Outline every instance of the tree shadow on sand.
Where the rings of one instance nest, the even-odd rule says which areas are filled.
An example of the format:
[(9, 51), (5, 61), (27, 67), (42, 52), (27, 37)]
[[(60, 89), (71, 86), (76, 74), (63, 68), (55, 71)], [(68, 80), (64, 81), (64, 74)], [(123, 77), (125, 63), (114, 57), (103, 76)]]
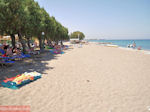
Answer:
[[(53, 59), (57, 59), (58, 55), (56, 54), (52, 54), (48, 51), (45, 51), (45, 52), (39, 55), (34, 55), (30, 58), (21, 60), (22, 61), (14, 61), (16, 62), (12, 65), (6, 66), (1, 67), (3, 66), (0, 66), (0, 84), (4, 79), (14, 77), (17, 75), (21, 74), (25, 72), (33, 72), (35, 71), (41, 73), (42, 75), (47, 73), (44, 72), (47, 70), (55, 69), (53, 68), (55, 67), (52, 67), (48, 66), (48, 62)], [(3, 86), (1, 85), (0, 85), (1, 88)]]

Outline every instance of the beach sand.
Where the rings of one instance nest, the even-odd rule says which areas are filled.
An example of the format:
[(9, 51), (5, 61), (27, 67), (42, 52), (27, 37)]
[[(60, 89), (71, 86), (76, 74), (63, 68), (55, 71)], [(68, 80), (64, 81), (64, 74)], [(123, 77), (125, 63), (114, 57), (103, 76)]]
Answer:
[(134, 50), (127, 50), (116, 48), (102, 46), (94, 44), (87, 45), (83, 45), (81, 49), (75, 45), (73, 49), (66, 50), (65, 54), (61, 54), (53, 56), (48, 52), (30, 62), (17, 62), (17, 64), (2, 70), (4, 71), (0, 73), (2, 78), (6, 74), (12, 74), (17, 75), (17, 73), (28, 71), (37, 71), (43, 74), (41, 79), (28, 84), (17, 90), (13, 90), (6, 88), (0, 87), (0, 105), (30, 105), (31, 109), (31, 112), (149, 112), (150, 106), (150, 55)]

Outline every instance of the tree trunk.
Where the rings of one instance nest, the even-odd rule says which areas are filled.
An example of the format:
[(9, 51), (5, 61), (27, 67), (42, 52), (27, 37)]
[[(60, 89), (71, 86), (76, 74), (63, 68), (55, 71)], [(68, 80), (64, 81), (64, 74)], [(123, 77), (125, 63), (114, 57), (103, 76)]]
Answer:
[(44, 50), (43, 45), (41, 44), (43, 44), (41, 36), (38, 37), (40, 50), (42, 53)]
[(26, 52), (25, 47), (26, 49), (26, 46), (21, 34), (22, 33), (18, 33), (20, 43), (22, 44), (23, 52), (24, 54)]
[(44, 49), (45, 41), (45, 37), (43, 35), (42, 44), (43, 49)]
[(27, 44), (29, 49), (31, 49), (30, 42), (30, 37), (27, 37)]
[(15, 35), (13, 34), (9, 35), (11, 36), (11, 39), (12, 47), (15, 48), (15, 42), (16, 44), (15, 39)]
[(56, 45), (58, 45), (59, 41), (57, 39), (56, 41)]
[(61, 46), (63, 46), (63, 43), (61, 39)]

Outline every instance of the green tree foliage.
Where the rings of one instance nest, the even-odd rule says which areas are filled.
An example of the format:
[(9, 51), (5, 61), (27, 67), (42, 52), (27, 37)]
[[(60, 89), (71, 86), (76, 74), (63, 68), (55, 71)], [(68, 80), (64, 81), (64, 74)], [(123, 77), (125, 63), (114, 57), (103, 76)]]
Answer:
[(78, 31), (73, 32), (70, 36), (70, 38), (80, 38), (78, 39), (82, 40), (86, 37), (85, 36), (82, 32)]
[[(39, 41), (39, 46), (42, 51), (44, 48), (44, 44), (45, 40), (46, 40), (51, 43), (51, 41), (55, 41), (58, 43), (59, 41), (68, 40), (69, 38), (68, 33), (68, 29), (66, 28), (58, 22), (55, 18), (56, 17), (50, 17), (50, 16), (45, 10), (45, 9), (40, 7), (38, 3), (33, 0), (0, 0), (0, 35), (10, 35), (12, 40), (12, 44), (15, 48), (15, 34), (18, 34), (19, 38), (20, 41), (23, 47), (24, 52), (26, 47), (24, 41), (26, 38), (28, 45), (29, 49), (30, 47), (30, 43), (29, 43), (32, 38), (32, 37), (36, 37)], [(44, 35), (42, 35), (42, 32), (44, 32)]]
[(3, 34), (10, 35), (12, 39), (12, 45), (15, 46), (15, 38), (14, 34), (17, 34), (17, 30), (19, 29), (19, 23), (20, 25), (19, 17), (22, 17), (18, 15), (20, 14), (19, 13), (21, 12), (21, 5), (20, 5), (22, 1), (16, 0), (0, 0), (0, 11), (1, 9), (0, 14), (0, 28), (1, 34)]

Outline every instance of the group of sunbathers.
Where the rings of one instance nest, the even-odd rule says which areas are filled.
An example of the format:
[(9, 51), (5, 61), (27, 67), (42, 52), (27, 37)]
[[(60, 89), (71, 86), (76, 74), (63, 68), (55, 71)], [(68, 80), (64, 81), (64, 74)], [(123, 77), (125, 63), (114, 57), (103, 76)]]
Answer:
[(62, 51), (68, 49), (68, 46), (66, 45), (59, 45), (55, 43), (49, 45), (48, 46), (47, 44), (48, 48), (52, 49), (49, 51), (55, 54), (62, 54), (64, 52)]
[(11, 47), (8, 45), (1, 45), (0, 48), (0, 52), (2, 57), (10, 57), (16, 55), (21, 55), (21, 49), (16, 47)]
[(18, 45), (14, 47), (12, 47), (8, 45), (7, 45), (3, 44), (5, 45), (0, 45), (0, 63), (3, 64), (13, 63), (15, 62), (11, 60), (14, 60), (19, 59), (19, 60), (23, 58), (30, 57), (30, 55), (26, 54), (24, 54), (22, 53), (20, 47), (21, 49), (21, 45)]
[[(12, 47), (8, 45), (0, 45), (0, 62), (3, 60), (5, 60), (5, 62), (14, 59), (12, 60), (17, 59), (21, 59), (26, 57), (30, 57), (30, 54), (35, 54), (33, 55), (38, 54), (39, 54), (39, 51), (37, 51), (33, 50), (37, 47), (37, 44), (35, 43), (32, 44), (30, 49), (26, 49), (26, 50), (28, 53), (29, 54), (24, 54), (22, 53), (20, 48), (22, 48), (21, 44), (20, 43), (15, 46), (17, 47)], [(62, 50), (64, 50), (68, 48), (68, 46), (62, 45), (53, 44), (50, 46), (48, 46), (52, 48), (53, 53), (58, 54), (58, 53), (62, 53)]]

